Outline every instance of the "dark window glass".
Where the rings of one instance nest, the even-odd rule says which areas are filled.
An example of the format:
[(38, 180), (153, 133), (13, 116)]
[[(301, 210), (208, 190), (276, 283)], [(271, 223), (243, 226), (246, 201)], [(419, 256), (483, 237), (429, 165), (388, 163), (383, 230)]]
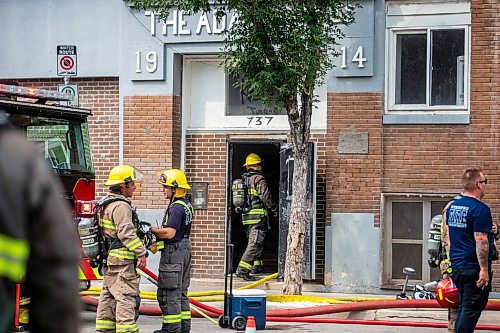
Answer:
[(227, 89), (226, 96), (227, 96), (226, 111), (226, 116), (240, 116), (244, 115), (253, 116), (263, 116), (286, 115), (286, 110), (284, 109), (271, 108), (262, 104), (263, 103), (259, 100), (251, 98), (247, 92), (241, 90), (235, 86), (236, 80), (230, 76), (226, 76)]
[(431, 204), (431, 218), (435, 216), (436, 215), (442, 214), (442, 211), (448, 202), (449, 201), (432, 201)]
[(393, 259), (392, 264), (392, 279), (404, 279), (403, 268), (406, 267), (410, 267), (416, 270), (416, 275), (410, 277), (410, 279), (418, 280), (422, 280), (422, 245), (418, 244), (392, 244), (392, 255)]
[(464, 52), (465, 30), (461, 29), (456, 29), (452, 30), (435, 30), (431, 32), (432, 50), (431, 54), (432, 60), (431, 83), (431, 105), (464, 105), (463, 95), (464, 85), (464, 72), (463, 68), (464, 58)]
[(93, 172), (93, 164), (91, 154), (90, 137), (87, 123), (77, 120), (72, 120), (56, 118), (30, 116), (19, 114), (12, 114), (9, 118), (10, 122), (16, 127), (22, 129), (26, 134), (27, 139), (38, 144), (40, 151), (52, 168), (60, 170), (68, 170), (86, 172)]
[(396, 104), (426, 104), (426, 76), (427, 38), (427, 34), (397, 34), (396, 77)]
[(422, 225), (423, 217), (423, 203), (419, 202), (392, 202), (392, 239), (403, 239), (422, 240), (423, 224)]

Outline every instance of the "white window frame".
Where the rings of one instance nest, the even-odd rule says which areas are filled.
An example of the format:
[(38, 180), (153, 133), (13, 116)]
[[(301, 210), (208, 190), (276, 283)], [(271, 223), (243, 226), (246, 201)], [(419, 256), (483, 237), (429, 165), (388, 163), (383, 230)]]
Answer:
[[(434, 3), (426, 5), (400, 5), (395, 4), (390, 8), (401, 8), (402, 14), (396, 15), (389, 10), (386, 28), (385, 77), (385, 114), (439, 114), (446, 115), (463, 114), (468, 115), (470, 111), (470, 20), (470, 10), (467, 16), (463, 3), (455, 8), (448, 3)], [(465, 29), (464, 54), (464, 105), (430, 105), (431, 84), (430, 80), (431, 42), (430, 34), (432, 30), (448, 30), (452, 29)], [(396, 71), (397, 35), (402, 34), (416, 34), (419, 33), (427, 33), (427, 65), (426, 88), (426, 104), (396, 104), (396, 82), (397, 76)], [(402, 18), (398, 21), (388, 19), (389, 15)], [(434, 17), (438, 14), (442, 16), (439, 20)], [(441, 8), (442, 14), (438, 13)]]
[[(407, 244), (422, 244), (422, 279), (419, 280), (410, 278), (413, 283), (424, 283), (429, 282), (430, 274), (430, 268), (427, 262), (428, 257), (427, 248), (427, 240), (431, 218), (431, 201), (451, 201), (455, 195), (451, 194), (408, 194), (383, 194), (383, 203), (381, 216), (383, 217), (382, 228), (382, 249), (383, 257), (381, 284), (383, 288), (399, 288), (405, 279), (397, 279), (392, 277), (392, 262), (393, 264), (392, 247), (392, 243)], [(392, 236), (392, 202), (414, 202), (423, 203), (423, 217), (422, 240), (397, 240), (393, 241)]]

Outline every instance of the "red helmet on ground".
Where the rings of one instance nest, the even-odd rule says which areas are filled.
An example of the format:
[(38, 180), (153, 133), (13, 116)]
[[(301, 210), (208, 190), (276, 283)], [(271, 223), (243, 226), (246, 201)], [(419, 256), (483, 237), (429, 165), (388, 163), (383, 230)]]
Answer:
[(454, 308), (458, 307), (459, 302), (458, 289), (450, 278), (447, 278), (440, 281), (436, 287), (436, 299), (441, 306), (447, 308)]

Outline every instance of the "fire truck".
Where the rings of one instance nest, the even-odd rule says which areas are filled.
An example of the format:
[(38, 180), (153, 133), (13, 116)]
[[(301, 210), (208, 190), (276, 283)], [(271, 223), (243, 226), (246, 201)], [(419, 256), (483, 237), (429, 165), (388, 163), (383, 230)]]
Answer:
[[(28, 140), (34, 142), (38, 145), (41, 154), (58, 177), (63, 185), (65, 199), (72, 209), (76, 228), (82, 219), (92, 218), (95, 202), (95, 176), (94, 172), (87, 119), (91, 114), (91, 110), (66, 106), (60, 104), (72, 100), (71, 95), (48, 90), (22, 87), (13, 82), (0, 81), (0, 108), (6, 112), (11, 124), (23, 132)], [(81, 289), (88, 289), (91, 280), (102, 278), (97, 271), (90, 266), (87, 258), (82, 258), (80, 262), (79, 276), (81, 283)], [(17, 297), (15, 327), (21, 327), (27, 320), (27, 313), (23, 306), (25, 297), (21, 283), (17, 288)]]

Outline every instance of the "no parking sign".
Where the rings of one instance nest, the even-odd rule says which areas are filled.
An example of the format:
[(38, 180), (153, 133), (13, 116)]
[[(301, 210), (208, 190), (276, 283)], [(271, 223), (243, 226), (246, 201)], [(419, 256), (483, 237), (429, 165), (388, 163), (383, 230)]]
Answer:
[(77, 51), (76, 46), (72, 45), (57, 45), (57, 76), (77, 76)]

